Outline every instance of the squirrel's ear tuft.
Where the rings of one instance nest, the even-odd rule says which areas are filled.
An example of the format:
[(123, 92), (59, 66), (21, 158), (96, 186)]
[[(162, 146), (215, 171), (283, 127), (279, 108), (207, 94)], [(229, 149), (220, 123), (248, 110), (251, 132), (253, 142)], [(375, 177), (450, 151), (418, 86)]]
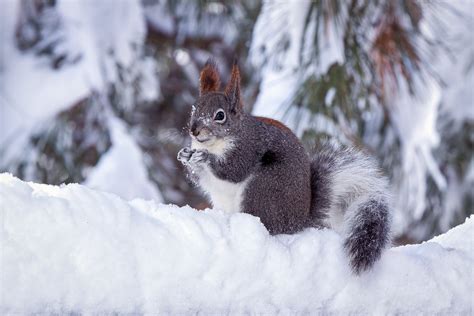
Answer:
[(226, 87), (225, 92), (226, 96), (229, 98), (231, 105), (231, 110), (237, 112), (241, 111), (242, 107), (240, 91), (240, 73), (239, 68), (237, 63), (237, 59), (234, 59), (231, 75), (229, 82)]
[(207, 92), (211, 92), (218, 91), (220, 87), (220, 79), (217, 66), (215, 62), (212, 58), (209, 58), (206, 63), (200, 75), (200, 96)]

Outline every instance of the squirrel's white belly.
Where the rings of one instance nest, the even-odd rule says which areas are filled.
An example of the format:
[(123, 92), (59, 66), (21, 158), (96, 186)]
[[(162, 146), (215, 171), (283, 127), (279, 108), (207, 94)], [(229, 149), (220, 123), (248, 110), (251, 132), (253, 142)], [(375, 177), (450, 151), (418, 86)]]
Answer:
[(229, 213), (236, 213), (241, 211), (241, 205), (249, 179), (239, 183), (234, 183), (217, 178), (207, 166), (201, 175), (199, 183), (202, 189), (209, 195), (214, 209), (220, 210)]

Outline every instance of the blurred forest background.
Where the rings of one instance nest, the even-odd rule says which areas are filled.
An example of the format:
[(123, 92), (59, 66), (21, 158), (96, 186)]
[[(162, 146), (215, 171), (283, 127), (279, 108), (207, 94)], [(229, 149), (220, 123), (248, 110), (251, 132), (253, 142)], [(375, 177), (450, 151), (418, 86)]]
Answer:
[(114, 193), (128, 199), (143, 198), (202, 208), (209, 206), (201, 195), (189, 184), (175, 155), (188, 141), (186, 127), (191, 105), (197, 96), (199, 71), (210, 55), (215, 57), (225, 82), (234, 56), (238, 58), (242, 74), (245, 105), (250, 112), (282, 120), (296, 132), (309, 148), (323, 137), (354, 145), (375, 155), (391, 180), (396, 210), (395, 227), (399, 242), (414, 242), (426, 239), (464, 221), (473, 212), (474, 162), (473, 158), (474, 132), (474, 67), (473, 30), (474, 2), (466, 0), (444, 1), (391, 0), (235, 1), (108, 0), (0, 0), (0, 171), (12, 173), (22, 179), (52, 184), (76, 182)]

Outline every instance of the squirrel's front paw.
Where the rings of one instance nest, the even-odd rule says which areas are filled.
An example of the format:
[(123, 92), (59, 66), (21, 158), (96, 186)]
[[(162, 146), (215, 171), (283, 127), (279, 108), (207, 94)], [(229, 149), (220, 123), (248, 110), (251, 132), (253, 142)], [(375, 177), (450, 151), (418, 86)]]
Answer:
[(208, 156), (208, 151), (206, 150), (194, 150), (189, 160), (190, 163), (195, 163), (193, 164), (200, 163), (201, 163), (207, 160)]
[(177, 156), (177, 160), (183, 163), (187, 163), (188, 162), (195, 151), (195, 150), (192, 149), (188, 147), (184, 147), (179, 151)]
[(185, 147), (178, 152), (177, 159), (184, 164), (197, 164), (206, 161), (208, 157), (208, 152), (205, 150), (198, 150), (192, 149), (188, 147)]

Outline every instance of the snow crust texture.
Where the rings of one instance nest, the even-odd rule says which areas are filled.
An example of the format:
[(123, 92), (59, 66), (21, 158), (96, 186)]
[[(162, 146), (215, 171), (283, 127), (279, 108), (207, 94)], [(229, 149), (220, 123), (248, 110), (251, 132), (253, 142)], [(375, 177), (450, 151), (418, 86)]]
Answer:
[(422, 244), (393, 248), (387, 251), (371, 271), (360, 276), (352, 275), (343, 252), (341, 237), (332, 231), (309, 229), (295, 235), (270, 236), (257, 218), (246, 214), (227, 215), (217, 210), (197, 211), (189, 207), (180, 207), (142, 200), (126, 201), (113, 194), (100, 192), (77, 184), (54, 186), (24, 182), (8, 174), (0, 174), (0, 253), (1, 289), (0, 314), (65, 313), (101, 314), (178, 314), (201, 312), (205, 314), (273, 313), (394, 314), (432, 313), (451, 314), (472, 314), (473, 276), (473, 239), (474, 218), (444, 234)]

